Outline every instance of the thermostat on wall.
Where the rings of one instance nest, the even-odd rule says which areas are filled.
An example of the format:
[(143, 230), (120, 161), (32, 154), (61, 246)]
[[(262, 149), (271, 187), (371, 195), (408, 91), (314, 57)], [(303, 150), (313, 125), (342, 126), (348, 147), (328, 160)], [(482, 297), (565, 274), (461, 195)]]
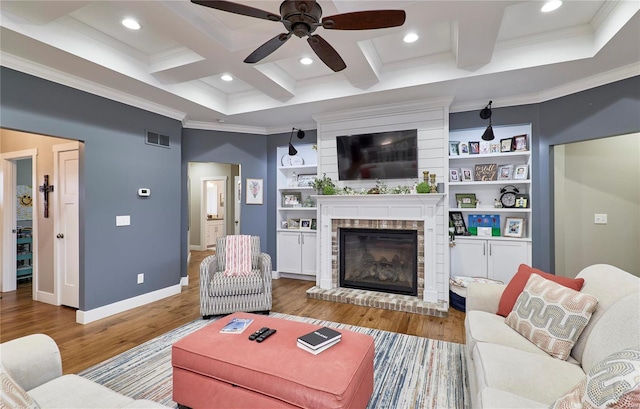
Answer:
[(146, 197), (150, 196), (150, 189), (148, 188), (142, 188), (138, 189), (138, 195), (142, 197)]

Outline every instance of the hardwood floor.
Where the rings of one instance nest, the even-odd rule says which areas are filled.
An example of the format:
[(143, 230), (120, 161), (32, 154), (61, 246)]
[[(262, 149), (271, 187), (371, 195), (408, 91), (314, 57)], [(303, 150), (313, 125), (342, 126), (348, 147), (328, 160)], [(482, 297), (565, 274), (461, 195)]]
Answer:
[[(76, 373), (184, 324), (200, 318), (199, 311), (199, 264), (204, 257), (213, 253), (193, 251), (188, 271), (189, 283), (180, 294), (85, 325), (75, 323), (75, 309), (31, 301), (31, 283), (20, 283), (17, 291), (3, 293), (0, 302), (0, 341), (3, 342), (33, 333), (46, 333), (56, 341), (61, 351), (64, 373)], [(310, 299), (306, 298), (306, 291), (314, 282), (289, 279), (273, 280), (273, 312), (277, 312), (344, 323), (459, 343), (464, 343), (464, 313), (451, 309), (447, 318), (441, 318)]]

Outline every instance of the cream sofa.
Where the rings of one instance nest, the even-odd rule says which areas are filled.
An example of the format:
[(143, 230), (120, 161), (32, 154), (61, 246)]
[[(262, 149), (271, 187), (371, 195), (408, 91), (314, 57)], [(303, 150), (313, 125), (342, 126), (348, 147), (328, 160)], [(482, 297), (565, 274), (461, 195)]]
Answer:
[[(76, 375), (62, 375), (62, 368), (60, 352), (54, 340), (45, 334), (34, 334), (0, 344), (0, 356), (2, 368), (35, 402), (39, 408), (56, 408), (73, 409), (102, 408), (106, 409), (125, 408), (165, 408), (167, 407), (148, 400), (135, 400), (120, 394), (87, 379)], [(11, 401), (6, 394), (8, 390), (3, 390), (2, 403)]]
[(496, 314), (501, 295), (507, 285), (470, 283), (467, 290), (465, 328), (466, 332), (467, 364), (472, 408), (546, 408), (580, 382), (594, 365), (611, 354), (630, 347), (638, 348), (640, 344), (640, 278), (612, 266), (600, 264), (585, 268), (576, 276), (585, 279), (581, 292), (598, 297), (598, 305), (589, 322), (576, 343), (567, 361), (557, 359), (544, 352), (506, 324), (505, 318)]

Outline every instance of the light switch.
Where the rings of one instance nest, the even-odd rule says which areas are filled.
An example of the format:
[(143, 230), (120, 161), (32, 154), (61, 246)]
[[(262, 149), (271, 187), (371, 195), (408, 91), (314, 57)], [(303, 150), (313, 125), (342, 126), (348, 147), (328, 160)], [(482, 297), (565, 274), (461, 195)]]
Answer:
[(595, 214), (594, 217), (594, 223), (597, 224), (607, 224), (607, 214)]
[(126, 226), (130, 225), (130, 216), (128, 215), (123, 215), (121, 216), (116, 216), (116, 226)]

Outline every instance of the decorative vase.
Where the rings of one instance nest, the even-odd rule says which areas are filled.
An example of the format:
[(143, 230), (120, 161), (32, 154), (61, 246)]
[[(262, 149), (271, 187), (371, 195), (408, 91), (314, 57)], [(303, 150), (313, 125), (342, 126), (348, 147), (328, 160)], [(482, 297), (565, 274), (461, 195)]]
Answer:
[(437, 193), (436, 174), (430, 174), (430, 193)]

